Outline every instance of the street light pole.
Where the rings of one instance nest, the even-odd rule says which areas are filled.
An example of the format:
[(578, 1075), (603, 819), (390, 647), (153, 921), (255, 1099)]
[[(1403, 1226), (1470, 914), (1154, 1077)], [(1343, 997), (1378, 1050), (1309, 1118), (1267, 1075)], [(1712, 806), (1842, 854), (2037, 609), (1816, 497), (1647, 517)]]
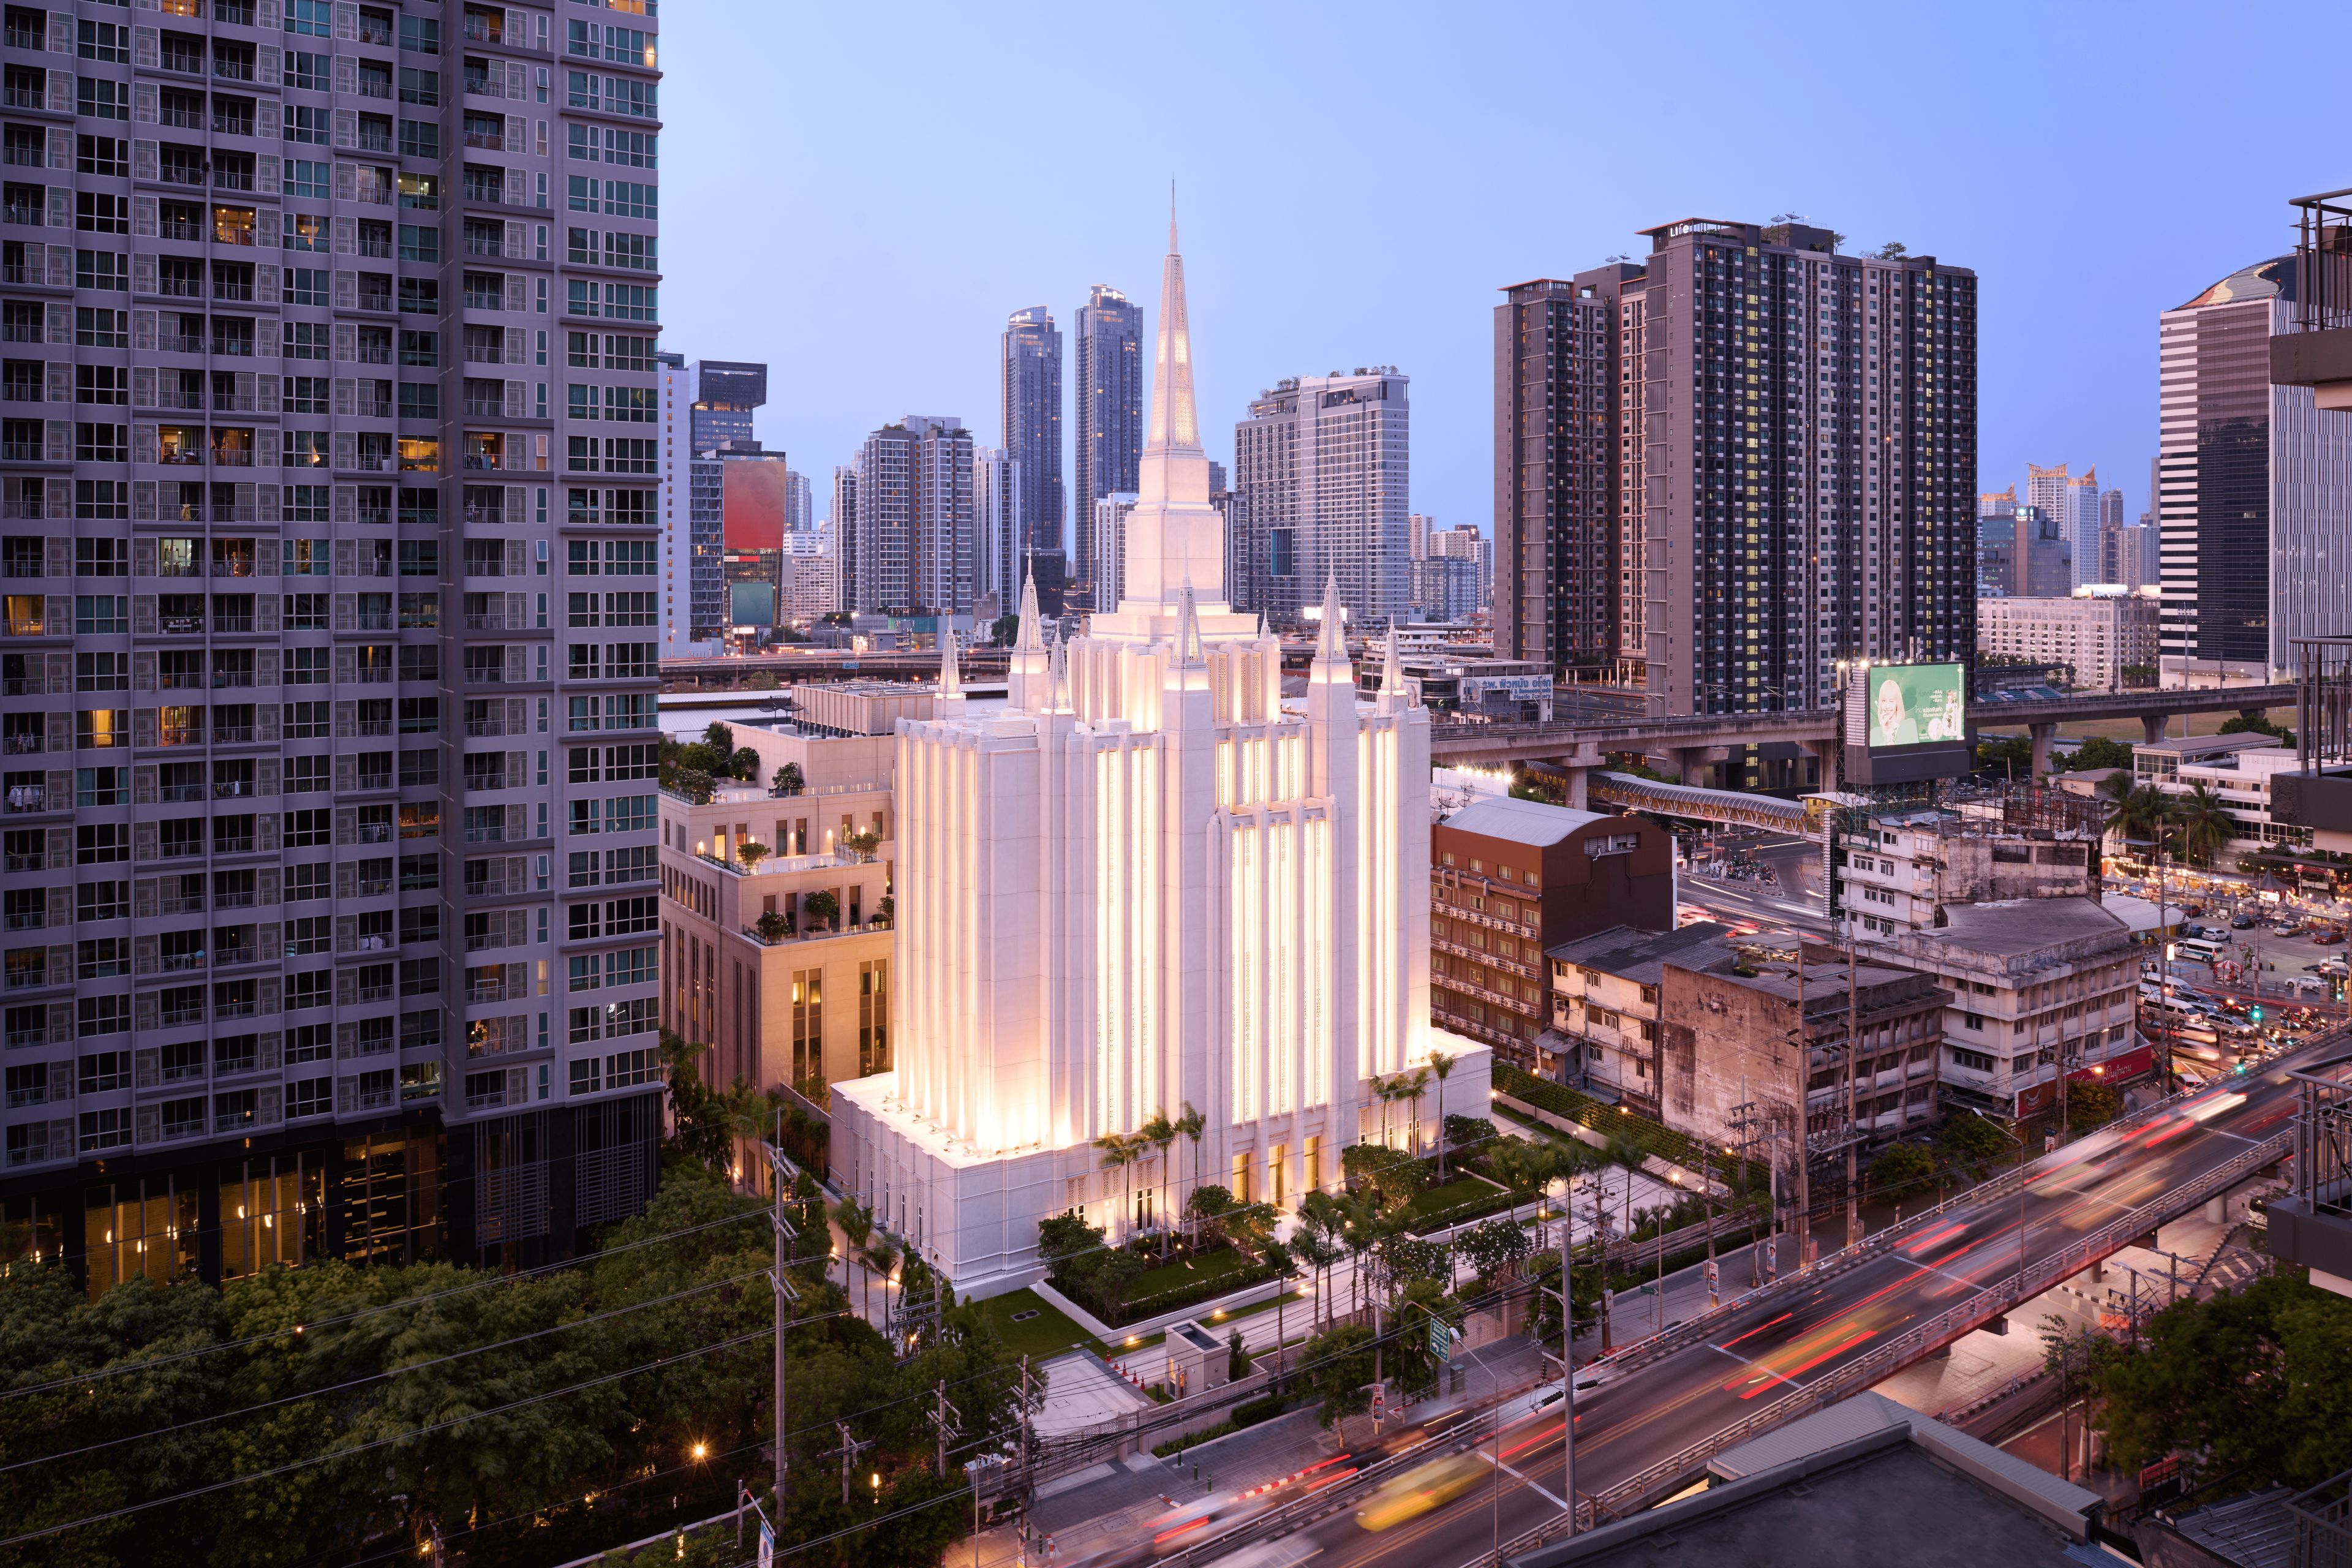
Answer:
[[(1574, 1535), (1576, 1528), (1575, 1454), (1571, 1269), (1573, 1177), (1566, 1179), (1561, 1231), (1562, 1280), (1561, 1284), (1564, 1480), (1564, 1494), (1568, 1513), (1568, 1534)], [(1606, 1280), (1606, 1248), (1603, 1245), (1601, 1272)]]
[(2022, 1305), (2026, 1266), (2026, 1206), (2025, 1140), (2020, 1135), (2012, 1133), (1980, 1110), (1970, 1106), (1971, 1111), (2018, 1145), (2019, 1251), (2017, 1276), (2018, 1304)]

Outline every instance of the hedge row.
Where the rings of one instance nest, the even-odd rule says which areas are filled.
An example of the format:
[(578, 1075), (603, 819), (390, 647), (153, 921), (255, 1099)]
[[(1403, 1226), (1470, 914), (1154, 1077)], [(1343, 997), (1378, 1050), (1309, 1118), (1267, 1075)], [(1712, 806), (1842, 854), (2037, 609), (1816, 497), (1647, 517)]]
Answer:
[(1607, 1135), (1621, 1135), (1648, 1152), (1695, 1172), (1704, 1171), (1721, 1180), (1727, 1173), (1725, 1156), (1678, 1131), (1499, 1060), (1492, 1065), (1492, 1084), (1496, 1090)]

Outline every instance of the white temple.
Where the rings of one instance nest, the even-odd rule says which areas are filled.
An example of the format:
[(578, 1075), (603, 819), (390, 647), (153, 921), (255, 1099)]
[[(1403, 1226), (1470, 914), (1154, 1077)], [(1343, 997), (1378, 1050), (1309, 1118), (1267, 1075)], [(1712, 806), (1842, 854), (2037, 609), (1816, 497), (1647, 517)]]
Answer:
[[(1346, 1144), (1383, 1135), (1382, 1109), (1368, 1080), (1425, 1064), (1433, 1047), (1461, 1059), (1444, 1087), (1446, 1111), (1486, 1114), (1490, 1065), (1486, 1047), (1432, 1029), (1429, 1012), (1429, 742), (1426, 710), (1408, 701), (1392, 660), (1377, 701), (1360, 701), (1329, 592), (1306, 698), (1284, 706), (1277, 639), (1224, 602), (1223, 539), (1198, 431), (1182, 270), (1172, 218), (1162, 286), (1150, 436), (1126, 537), (1122, 602), (1066, 643), (1044, 637), (1033, 586), (1024, 588), (1006, 710), (965, 715), (950, 647), (937, 718), (898, 725), (895, 1070), (833, 1087), (832, 1165), (849, 1188), (967, 1294), (990, 1295), (1035, 1279), (1038, 1220), (1075, 1207), (1119, 1234), (1126, 1192), (1179, 1211), (1196, 1179), (1290, 1208), (1309, 1186), (1337, 1187)], [(1126, 1173), (1106, 1171), (1096, 1141), (1192, 1106), (1207, 1121), (1197, 1152), (1185, 1137)], [(1411, 1107), (1389, 1107), (1386, 1129), (1401, 1142)], [(1439, 1114), (1433, 1092), (1421, 1102), (1425, 1143)]]

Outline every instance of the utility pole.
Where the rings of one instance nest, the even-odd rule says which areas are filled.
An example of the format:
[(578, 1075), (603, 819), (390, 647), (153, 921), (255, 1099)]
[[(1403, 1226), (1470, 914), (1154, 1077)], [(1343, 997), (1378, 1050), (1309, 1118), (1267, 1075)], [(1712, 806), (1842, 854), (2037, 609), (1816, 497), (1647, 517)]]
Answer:
[(836, 1418), (835, 1422), (840, 1442), (842, 1501), (845, 1508), (849, 1505), (853, 1470), (857, 1454), (872, 1445), (874, 1440), (858, 1441), (855, 1439), (845, 1421)]
[(935, 1426), (937, 1449), (935, 1474), (942, 1479), (947, 1472), (947, 1442), (951, 1432), (960, 1431), (954, 1422), (961, 1414), (946, 1398), (944, 1379), (936, 1382), (935, 1390), (937, 1406), (932, 1417)]
[(1801, 1271), (1811, 1263), (1810, 1211), (1810, 1085), (1811, 1044), (1806, 1017), (1803, 938), (1798, 935), (1796, 972), (1797, 988), (1796, 1014), (1797, 1056), (1796, 1218), (1795, 1223), (1799, 1268)]
[[(1577, 1500), (1575, 1486), (1575, 1412), (1572, 1338), (1573, 1334), (1571, 1264), (1573, 1179), (1569, 1178), (1563, 1202), (1563, 1219), (1560, 1235), (1562, 1272), (1561, 1280), (1564, 1481), (1564, 1495), (1568, 1510), (1568, 1534), (1575, 1534)], [(1606, 1249), (1603, 1244), (1601, 1269), (1604, 1284), (1606, 1277)]]
[(772, 1394), (775, 1454), (773, 1472), (773, 1492), (780, 1520), (786, 1505), (788, 1423), (787, 1418), (786, 1342), (791, 1309), (799, 1296), (786, 1268), (798, 1233), (786, 1215), (786, 1194), (797, 1170), (781, 1150), (782, 1120), (779, 1109), (775, 1141), (768, 1146), (775, 1194), (772, 1219), (774, 1241), (774, 1258), (772, 1276), (773, 1301), (773, 1347)]

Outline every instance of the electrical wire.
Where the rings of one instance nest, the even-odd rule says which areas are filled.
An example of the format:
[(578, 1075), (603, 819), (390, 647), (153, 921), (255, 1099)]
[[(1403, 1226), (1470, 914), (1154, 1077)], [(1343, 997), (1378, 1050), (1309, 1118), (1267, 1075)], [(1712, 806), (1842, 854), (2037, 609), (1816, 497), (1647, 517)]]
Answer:
[(476, 1290), (576, 1268), (597, 1260), (756, 1218), (771, 1219), (773, 1211), (764, 1207), (584, 1255), (507, 1274), (492, 1275), (468, 1283), (266, 1333), (195, 1348), (147, 1360), (131, 1361), (49, 1382), (0, 1390), (0, 1402), (58, 1389), (88, 1384), (103, 1378), (151, 1370), (196, 1357), (261, 1344), (315, 1329), (333, 1326), (391, 1311), (404, 1310)]
[[(0, 1465), (0, 1474), (97, 1452), (111, 1447), (166, 1436), (219, 1421), (358, 1388), (373, 1383), (526, 1342), (551, 1334), (604, 1321), (646, 1308), (663, 1305), (769, 1274), (767, 1269), (758, 1269), (706, 1283), (664, 1296), (611, 1309), (495, 1342), (475, 1346), (428, 1360), (378, 1371), (340, 1383), (272, 1399), (211, 1413), (172, 1426), (109, 1438), (78, 1448)], [(836, 1312), (804, 1321), (822, 1321)]]

